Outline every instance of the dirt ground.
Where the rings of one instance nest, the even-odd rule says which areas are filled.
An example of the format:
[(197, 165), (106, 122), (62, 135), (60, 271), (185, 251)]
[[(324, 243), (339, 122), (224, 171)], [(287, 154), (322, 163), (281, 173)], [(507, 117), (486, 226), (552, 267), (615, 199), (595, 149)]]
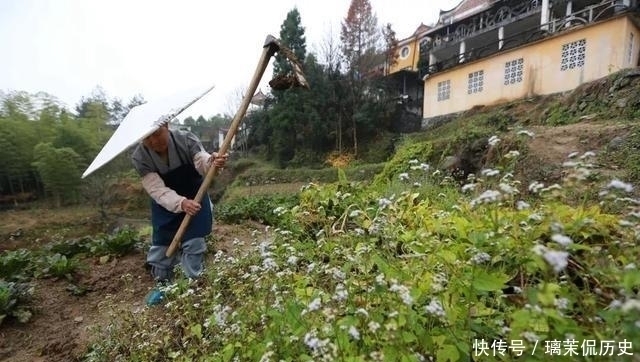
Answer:
[[(144, 252), (139, 250), (119, 258), (114, 258), (103, 264), (97, 257), (81, 260), (85, 268), (74, 275), (73, 283), (65, 279), (34, 279), (34, 315), (28, 323), (21, 324), (11, 319), (5, 320), (0, 326), (0, 361), (12, 362), (78, 361), (86, 352), (98, 328), (109, 324), (110, 314), (115, 310), (129, 310), (133, 312), (144, 308), (144, 297), (153, 285), (152, 280), (144, 266), (145, 258)], [(0, 251), (22, 248), (34, 249), (55, 239), (86, 235), (90, 233), (105, 232), (92, 216), (78, 217), (89, 212), (81, 209), (67, 209), (54, 211), (29, 210), (0, 212)], [(229, 252), (235, 238), (250, 243), (252, 230), (263, 230), (265, 226), (249, 223), (241, 225), (214, 225), (214, 245), (210, 245), (210, 256), (218, 248)], [(145, 218), (129, 218), (119, 220), (119, 224), (125, 223), (134, 226), (146, 225)], [(72, 293), (74, 284), (87, 292), (78, 296)]]

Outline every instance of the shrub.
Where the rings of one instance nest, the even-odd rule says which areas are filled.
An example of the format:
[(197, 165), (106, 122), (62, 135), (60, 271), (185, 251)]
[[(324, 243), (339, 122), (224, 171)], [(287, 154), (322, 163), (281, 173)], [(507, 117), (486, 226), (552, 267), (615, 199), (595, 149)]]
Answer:
[(12, 281), (21, 281), (29, 278), (33, 271), (33, 266), (32, 262), (33, 254), (30, 250), (23, 249), (12, 251), (5, 251), (0, 257), (0, 278)]
[(31, 301), (34, 290), (33, 287), (25, 283), (17, 283), (0, 280), (0, 326), (5, 318), (10, 317), (16, 318), (20, 323), (24, 323), (28, 322), (32, 315), (32, 312), (29, 303)]
[(93, 255), (124, 255), (135, 249), (141, 241), (139, 233), (134, 229), (127, 227), (125, 227), (112, 234), (103, 236), (104, 237), (99, 238), (92, 243), (90, 250)]
[[(160, 321), (154, 312), (131, 315), (117, 321), (93, 347), (90, 360), (159, 360), (167, 357), (180, 360), (325, 360), (458, 361), (483, 360), (482, 351), (489, 352), (487, 360), (510, 361), (517, 358), (517, 347), (522, 347), (528, 361), (547, 361), (550, 357), (548, 346), (559, 343), (562, 354), (552, 356), (555, 361), (573, 361), (580, 357), (567, 352), (567, 345), (577, 343), (579, 356), (591, 352), (582, 342), (596, 341), (594, 360), (600, 360), (602, 341), (614, 341), (614, 353), (631, 353), (640, 340), (638, 321), (640, 274), (635, 263), (640, 257), (637, 239), (639, 202), (628, 197), (632, 186), (619, 180), (594, 185), (590, 175), (591, 156), (585, 153), (570, 165), (563, 185), (522, 184), (512, 175), (518, 157), (506, 149), (497, 153), (511, 156), (471, 176), (460, 186), (449, 177), (424, 167), (428, 145), (409, 146), (386, 171), (383, 183), (372, 185), (349, 181), (342, 172), (337, 183), (326, 185), (309, 184), (301, 191), (297, 205), (275, 212), (274, 231), (262, 235), (257, 232), (254, 247), (241, 248), (236, 255), (217, 254), (204, 283), (192, 283), (183, 277), (166, 287), (166, 313)], [(574, 205), (567, 202), (582, 188), (599, 189), (600, 200)], [(625, 203), (630, 209), (619, 215), (605, 213), (599, 203)], [(276, 205), (266, 202), (255, 210), (270, 210)]]

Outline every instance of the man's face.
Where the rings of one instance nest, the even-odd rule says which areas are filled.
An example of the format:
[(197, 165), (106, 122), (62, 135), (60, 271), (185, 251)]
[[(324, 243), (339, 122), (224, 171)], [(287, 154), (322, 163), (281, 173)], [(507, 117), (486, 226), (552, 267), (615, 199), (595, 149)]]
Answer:
[(168, 125), (164, 125), (143, 140), (143, 144), (148, 148), (153, 150), (157, 153), (161, 154), (166, 152), (168, 148), (169, 136)]

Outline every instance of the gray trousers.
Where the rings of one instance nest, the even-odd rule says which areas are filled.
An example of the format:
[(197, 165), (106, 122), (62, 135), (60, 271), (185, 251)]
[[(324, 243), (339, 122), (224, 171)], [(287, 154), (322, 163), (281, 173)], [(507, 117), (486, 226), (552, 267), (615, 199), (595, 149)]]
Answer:
[(162, 282), (170, 282), (173, 278), (173, 271), (175, 266), (181, 262), (182, 269), (187, 277), (194, 279), (199, 277), (203, 270), (204, 254), (207, 249), (204, 238), (193, 238), (182, 243), (179, 249), (170, 257), (165, 256), (168, 246), (162, 246), (152, 245), (147, 255), (147, 261), (151, 266), (151, 274), (155, 281)]

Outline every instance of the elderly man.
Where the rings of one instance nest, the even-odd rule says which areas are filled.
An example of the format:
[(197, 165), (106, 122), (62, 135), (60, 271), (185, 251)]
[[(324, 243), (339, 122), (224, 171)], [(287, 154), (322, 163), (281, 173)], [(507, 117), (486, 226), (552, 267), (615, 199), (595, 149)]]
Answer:
[[(147, 256), (153, 278), (160, 283), (172, 281), (174, 267), (180, 262), (186, 276), (195, 279), (202, 273), (204, 257), (206, 250), (205, 237), (211, 233), (213, 222), (211, 202), (207, 193), (200, 203), (193, 200), (209, 168), (214, 164), (218, 167), (224, 167), (227, 156), (220, 156), (215, 151), (211, 154), (206, 152), (199, 139), (191, 132), (169, 130), (167, 122), (142, 141), (135, 150), (132, 156), (133, 165), (142, 178), (142, 185), (151, 198), (151, 221), (153, 229), (152, 244)], [(182, 240), (180, 250), (171, 257), (166, 257), (165, 253), (186, 214), (190, 214), (192, 218)], [(153, 305), (160, 303), (164, 295), (160, 289), (156, 288), (147, 295), (147, 305)]]

